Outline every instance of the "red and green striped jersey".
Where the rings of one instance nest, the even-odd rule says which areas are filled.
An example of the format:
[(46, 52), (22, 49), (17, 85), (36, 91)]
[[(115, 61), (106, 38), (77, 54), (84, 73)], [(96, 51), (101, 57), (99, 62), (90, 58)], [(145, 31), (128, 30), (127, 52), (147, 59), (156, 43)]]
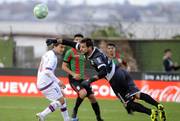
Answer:
[(70, 70), (77, 74), (80, 74), (81, 75), (81, 79), (84, 79), (85, 71), (85, 56), (79, 53), (76, 49), (72, 48), (68, 50), (67, 51), (65, 54), (63, 61), (70, 64), (69, 65)]
[(116, 65), (120, 65), (120, 64), (118, 60), (119, 59), (115, 57), (115, 58), (112, 59), (112, 63), (113, 61)]

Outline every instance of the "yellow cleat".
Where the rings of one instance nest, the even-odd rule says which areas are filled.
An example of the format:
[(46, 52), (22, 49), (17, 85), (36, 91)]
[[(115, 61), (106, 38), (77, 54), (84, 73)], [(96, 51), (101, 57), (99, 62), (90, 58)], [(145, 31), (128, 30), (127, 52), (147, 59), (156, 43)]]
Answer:
[(151, 121), (158, 121), (158, 111), (154, 109), (152, 109), (151, 112)]
[(164, 107), (162, 104), (158, 104), (158, 109), (159, 113), (160, 121), (166, 121), (166, 116), (165, 112)]

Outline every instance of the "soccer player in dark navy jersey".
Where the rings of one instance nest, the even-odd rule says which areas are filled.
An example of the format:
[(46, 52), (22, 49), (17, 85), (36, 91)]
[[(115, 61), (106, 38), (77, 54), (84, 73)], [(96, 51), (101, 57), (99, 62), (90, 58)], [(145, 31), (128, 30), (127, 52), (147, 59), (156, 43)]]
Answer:
[[(166, 121), (166, 118), (164, 109), (163, 105), (154, 100), (152, 97), (147, 94), (144, 93), (139, 91), (129, 73), (125, 70), (118, 67), (110, 60), (109, 60), (107, 56), (96, 47), (94, 46), (93, 41), (89, 38), (84, 38), (80, 43), (76, 43), (71, 41), (60, 39), (55, 40), (49, 39), (46, 41), (58, 41), (65, 45), (67, 45), (77, 49), (80, 50), (81, 53), (85, 55), (88, 60), (90, 60), (91, 64), (95, 69), (98, 73), (98, 74), (85, 81), (83, 81), (81, 85), (88, 86), (93, 82), (98, 80), (102, 78), (105, 78), (110, 84), (114, 92), (124, 105), (125, 107), (128, 111), (128, 113), (131, 113), (135, 111), (139, 112), (144, 113), (150, 116), (152, 121), (157, 121), (158, 112), (159, 111), (160, 120), (162, 121)], [(158, 111), (157, 110), (148, 108), (139, 103), (133, 100), (138, 99), (143, 100), (148, 103), (156, 107), (157, 107)]]

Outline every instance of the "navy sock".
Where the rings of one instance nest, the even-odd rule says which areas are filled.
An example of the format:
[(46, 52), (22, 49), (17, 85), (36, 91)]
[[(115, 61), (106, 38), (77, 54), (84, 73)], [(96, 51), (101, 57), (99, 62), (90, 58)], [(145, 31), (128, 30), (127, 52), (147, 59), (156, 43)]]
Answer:
[(150, 96), (148, 94), (144, 93), (140, 93), (140, 99), (143, 100), (148, 103), (157, 107), (158, 107), (158, 105), (159, 103)]
[(150, 115), (151, 115), (151, 109), (147, 108), (141, 104), (136, 102), (129, 102), (128, 105), (128, 107), (134, 111), (140, 112), (143, 113)]

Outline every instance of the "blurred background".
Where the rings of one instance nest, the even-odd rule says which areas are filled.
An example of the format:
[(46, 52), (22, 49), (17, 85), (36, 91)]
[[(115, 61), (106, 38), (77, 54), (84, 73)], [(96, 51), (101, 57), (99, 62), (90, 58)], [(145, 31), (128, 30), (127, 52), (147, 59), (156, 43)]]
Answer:
[[(173, 60), (180, 64), (179, 48), (180, 44), (179, 38), (180, 38), (180, 0), (98, 0), (94, 1), (90, 0), (17, 0), (1, 0), (0, 3), (1, 14), (0, 19), (0, 57), (1, 67), (32, 68), (37, 68), (41, 56), (46, 50), (45, 39), (49, 37), (62, 36), (72, 38), (74, 34), (81, 33), (87, 37), (92, 37), (97, 45), (102, 41), (106, 43), (112, 42), (119, 46), (118, 47), (117, 52), (122, 53), (125, 55), (124, 57), (131, 67), (131, 71), (163, 71), (162, 58), (163, 60), (164, 49), (169, 48), (173, 51)], [(42, 2), (47, 4), (49, 8), (49, 14), (47, 18), (40, 20), (34, 17), (32, 10), (35, 5)]]
[[(112, 43), (116, 45), (116, 57), (128, 65), (128, 69), (139, 89), (144, 92), (150, 95), (155, 99), (163, 102), (168, 116), (168, 121), (177, 121), (180, 117), (180, 70), (176, 69), (166, 72), (163, 63), (168, 56), (164, 54), (164, 50), (170, 49), (172, 54), (170, 65), (180, 67), (180, 0), (0, 0), (0, 110), (0, 121), (34, 121), (36, 113), (43, 110), (49, 103), (42, 95), (36, 86), (36, 78), (38, 66), (42, 55), (48, 50), (45, 42), (47, 38), (56, 37), (58, 36), (72, 39), (75, 34), (80, 33), (87, 37), (91, 37), (99, 48), (107, 54), (107, 44)], [(149, 117), (143, 115), (129, 116), (117, 99), (110, 86), (105, 79), (92, 84), (93, 90), (102, 108), (102, 115), (105, 120), (116, 121), (122, 120), (123, 121), (138, 121), (149, 120)], [(64, 91), (68, 100), (68, 111), (72, 112), (76, 94), (69, 84), (66, 73), (62, 71), (59, 64), (56, 74), (64, 83), (67, 87)], [(79, 109), (79, 118), (83, 121), (95, 121), (95, 117), (88, 101), (85, 101)], [(44, 19), (37, 19), (33, 14), (33, 7), (40, 3), (46, 3), (49, 9), (48, 16)], [(47, 117), (49, 121), (59, 120), (58, 111)], [(86, 71), (88, 76), (94, 74), (94, 71), (87, 62)], [(61, 65), (61, 60), (59, 60)]]

